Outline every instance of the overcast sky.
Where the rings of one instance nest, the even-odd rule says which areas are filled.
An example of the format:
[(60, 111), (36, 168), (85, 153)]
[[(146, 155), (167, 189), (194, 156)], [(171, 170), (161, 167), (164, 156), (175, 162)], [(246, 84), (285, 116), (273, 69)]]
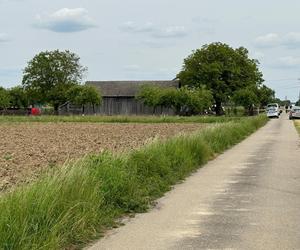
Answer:
[(208, 1), (198, 0), (53, 0), (0, 0), (0, 85), (10, 87), (21, 83), (22, 71), (30, 59), (40, 51), (58, 49), (68, 49), (78, 54), (81, 58), (81, 63), (89, 69), (85, 80), (158, 80), (173, 79), (180, 70), (184, 58), (190, 54), (192, 50), (196, 49), (207, 43), (219, 41), (227, 43), (234, 47), (244, 46), (249, 49), (251, 57), (259, 59), (266, 83), (270, 87), (276, 90), (277, 96), (283, 99), (287, 97), (293, 100), (297, 99), (300, 89), (300, 51), (300, 0), (254, 0), (250, 1), (232, 0), (212, 0)]

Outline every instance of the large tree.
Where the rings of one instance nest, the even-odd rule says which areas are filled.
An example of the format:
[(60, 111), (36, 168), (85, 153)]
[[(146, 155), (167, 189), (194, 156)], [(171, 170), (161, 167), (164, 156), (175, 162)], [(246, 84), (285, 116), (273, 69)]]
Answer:
[(251, 85), (260, 85), (263, 81), (262, 74), (258, 68), (259, 61), (249, 58), (248, 51), (246, 48), (242, 47), (235, 49), (232, 48), (226, 44), (220, 43), (213, 43), (208, 45), (204, 45), (201, 49), (196, 50), (184, 60), (183, 68), (177, 77), (179, 78), (182, 85), (194, 86), (199, 87), (204, 86), (211, 91), (216, 105), (216, 110), (217, 114), (222, 114), (222, 103), (228, 100), (232, 96), (235, 91)]
[(10, 97), (8, 91), (2, 87), (0, 87), (0, 109), (5, 109), (9, 107), (10, 105)]
[(80, 83), (85, 72), (86, 68), (81, 65), (79, 56), (67, 50), (65, 51), (53, 50), (55, 51), (48, 51), (42, 52), (37, 55), (30, 61), (24, 71), (22, 84), (28, 92), (31, 98), (33, 103), (48, 103), (52, 105), (57, 112), (59, 105), (60, 105), (67, 101), (67, 91), (73, 86)]
[(8, 91), (10, 98), (10, 106), (16, 108), (27, 108), (29, 103), (28, 97), (26, 92), (22, 86), (17, 86), (8, 90)]
[(257, 87), (257, 96), (258, 96), (261, 107), (263, 107), (267, 106), (267, 104), (272, 102), (274, 100), (275, 96), (275, 91), (269, 88), (265, 85), (264, 85)]

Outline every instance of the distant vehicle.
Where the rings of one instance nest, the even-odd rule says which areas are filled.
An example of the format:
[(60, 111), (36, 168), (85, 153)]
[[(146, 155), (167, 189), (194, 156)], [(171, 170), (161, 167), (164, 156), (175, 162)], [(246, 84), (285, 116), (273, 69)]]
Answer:
[(276, 103), (270, 103), (272, 104), (268, 104), (266, 109), (267, 115), (267, 116), (271, 118), (272, 117), (274, 117), (279, 118), (280, 114), (280, 109), (278, 104)]
[(289, 113), (289, 119), (291, 120), (296, 118), (300, 118), (300, 107), (298, 106), (293, 106)]

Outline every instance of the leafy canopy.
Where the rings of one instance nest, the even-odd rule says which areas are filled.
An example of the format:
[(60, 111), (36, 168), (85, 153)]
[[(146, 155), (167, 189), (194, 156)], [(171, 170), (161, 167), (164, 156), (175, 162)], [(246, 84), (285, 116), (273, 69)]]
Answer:
[(155, 108), (159, 106), (170, 108), (174, 108), (177, 114), (186, 115), (198, 114), (202, 113), (212, 105), (212, 96), (210, 91), (203, 88), (191, 88), (187, 86), (183, 87), (179, 89), (167, 87), (163, 87), (150, 85), (145, 85), (141, 87), (136, 99), (143, 101), (145, 105)]
[(4, 109), (9, 107), (10, 105), (10, 98), (9, 94), (7, 90), (1, 87), (0, 88), (0, 109)]
[(259, 99), (259, 104), (260, 102), (261, 107), (263, 107), (267, 106), (268, 103), (272, 103), (275, 98), (275, 91), (269, 88), (265, 85), (264, 85), (257, 87), (257, 95)]
[(59, 105), (67, 101), (67, 94), (66, 94), (70, 87), (80, 83), (87, 69), (81, 65), (79, 61), (81, 59), (77, 55), (67, 50), (65, 51), (53, 50), (55, 51), (47, 51), (37, 54), (28, 64), (24, 71), (22, 83), (35, 103), (49, 103), (53, 105), (56, 110)]
[(85, 85), (74, 85), (68, 92), (68, 97), (71, 102), (78, 105), (84, 105), (88, 104), (95, 105), (100, 105), (102, 102), (102, 97), (99, 92), (94, 88), (96, 87)]
[(233, 101), (234, 99), (235, 104), (243, 106), (244, 108), (248, 110), (252, 109), (253, 105), (257, 104), (259, 103), (259, 99), (252, 89), (248, 88), (244, 88), (246, 89), (241, 89), (235, 92), (233, 96)]
[(226, 44), (222, 43), (213, 43), (208, 45), (204, 45), (201, 49), (196, 50), (184, 60), (182, 71), (177, 76), (180, 80), (182, 85), (199, 87), (204, 86), (209, 90), (211, 90), (217, 108), (217, 113), (221, 113), (221, 104), (229, 99), (235, 91), (253, 85), (260, 85), (263, 81), (262, 74), (258, 68), (259, 61), (249, 58), (248, 51), (246, 48), (242, 47), (235, 49), (232, 48)]
[(28, 96), (26, 92), (22, 86), (17, 86), (8, 90), (8, 91), (10, 98), (10, 106), (16, 108), (27, 108), (29, 103), (29, 101)]

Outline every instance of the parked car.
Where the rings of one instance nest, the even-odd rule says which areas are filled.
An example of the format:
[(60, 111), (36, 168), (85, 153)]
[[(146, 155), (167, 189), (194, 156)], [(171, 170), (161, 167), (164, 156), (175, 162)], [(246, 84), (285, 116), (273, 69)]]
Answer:
[(300, 118), (300, 107), (298, 106), (293, 106), (289, 113), (289, 117), (290, 121), (291, 119)]
[(278, 104), (276, 103), (270, 103), (272, 104), (268, 104), (266, 109), (267, 115), (267, 116), (271, 118), (272, 117), (274, 117), (279, 118), (280, 114), (280, 109)]

